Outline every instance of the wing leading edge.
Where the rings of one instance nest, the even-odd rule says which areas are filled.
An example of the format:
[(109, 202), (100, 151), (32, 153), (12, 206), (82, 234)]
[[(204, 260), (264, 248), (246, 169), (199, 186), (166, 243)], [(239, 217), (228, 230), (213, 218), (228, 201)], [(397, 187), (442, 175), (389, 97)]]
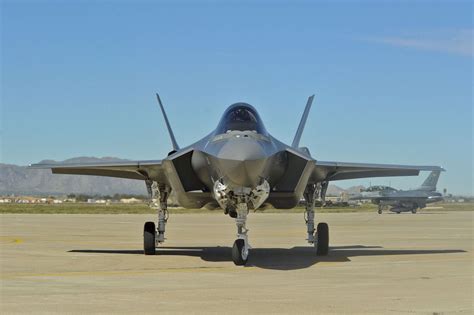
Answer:
[(418, 176), (420, 171), (444, 171), (443, 167), (435, 166), (426, 166), (404, 165), (380, 164), (358, 163), (337, 162), (329, 161), (315, 161), (315, 166), (312, 173), (311, 179), (315, 181), (329, 181), (374, 177), (405, 176)]
[(152, 179), (165, 182), (166, 180), (162, 166), (161, 160), (149, 160), (147, 161), (131, 161), (115, 162), (93, 163), (72, 163), (34, 164), (30, 165), (30, 169), (51, 169), (53, 174), (89, 175), (98, 176), (103, 176), (141, 180)]

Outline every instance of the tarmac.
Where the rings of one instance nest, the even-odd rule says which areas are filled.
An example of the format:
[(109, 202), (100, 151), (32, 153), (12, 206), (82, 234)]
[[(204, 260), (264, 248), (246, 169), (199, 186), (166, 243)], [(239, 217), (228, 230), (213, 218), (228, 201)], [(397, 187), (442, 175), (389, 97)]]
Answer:
[(450, 212), (439, 209), (412, 214), (372, 213), (318, 214), (316, 220), (327, 222), (330, 228), (330, 254), (325, 257), (316, 257), (314, 248), (305, 242), (305, 227), (302, 214), (280, 214), (250, 213), (248, 222), (250, 243), (253, 247), (247, 266), (235, 266), (231, 260), (231, 249), (236, 230), (234, 220), (222, 214), (171, 214), (167, 227), (167, 240), (156, 256), (143, 256), (142, 251), (142, 228), (145, 221), (154, 219), (154, 215), (26, 215), (5, 214), (0, 216), (1, 313), (184, 313), (239, 314), (254, 313), (282, 314), (321, 313), (419, 313), (428, 314), (473, 313), (474, 258), (473, 253), (473, 211)]

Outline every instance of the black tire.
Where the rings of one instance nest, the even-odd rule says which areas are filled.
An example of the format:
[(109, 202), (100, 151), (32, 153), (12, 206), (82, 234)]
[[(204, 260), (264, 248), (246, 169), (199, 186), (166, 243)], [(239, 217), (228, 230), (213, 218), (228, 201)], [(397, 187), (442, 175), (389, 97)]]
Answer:
[(379, 209), (378, 212), (378, 214), (382, 214), (382, 209)]
[(238, 239), (234, 242), (232, 250), (232, 259), (235, 265), (245, 265), (247, 262), (248, 258), (248, 254), (246, 255), (243, 253), (245, 248), (245, 241), (242, 239)]
[(317, 233), (316, 231), (317, 241), (316, 245), (317, 247), (317, 255), (319, 255), (324, 256), (328, 254), (329, 248), (329, 228), (327, 223), (319, 223), (317, 226)]
[(411, 213), (412, 211), (412, 214), (416, 214), (417, 212), (417, 208), (413, 208), (415, 209), (412, 209)]
[(153, 222), (146, 222), (144, 226), (144, 232), (143, 236), (144, 246), (144, 254), (147, 255), (155, 255), (156, 251), (155, 246), (155, 238), (156, 232), (155, 223)]

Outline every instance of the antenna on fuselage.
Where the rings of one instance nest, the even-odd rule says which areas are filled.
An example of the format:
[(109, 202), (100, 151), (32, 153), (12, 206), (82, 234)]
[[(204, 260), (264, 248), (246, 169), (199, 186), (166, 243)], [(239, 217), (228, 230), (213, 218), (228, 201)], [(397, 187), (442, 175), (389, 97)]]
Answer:
[(173, 132), (168, 119), (159, 95), (160, 94), (156, 93), (157, 100), (161, 109), (167, 127), (174, 151), (179, 150), (179, 147), (177, 143)]
[(292, 143), (292, 147), (294, 148), (298, 148), (299, 144), (305, 125), (311, 106), (315, 95), (313, 95), (308, 98), (306, 106), (302, 116), (296, 133), (294, 139)]

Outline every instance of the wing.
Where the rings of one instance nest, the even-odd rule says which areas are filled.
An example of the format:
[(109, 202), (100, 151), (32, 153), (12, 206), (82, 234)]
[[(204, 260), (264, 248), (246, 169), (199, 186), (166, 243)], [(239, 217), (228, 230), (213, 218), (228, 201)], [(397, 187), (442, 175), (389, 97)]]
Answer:
[(401, 201), (406, 200), (423, 199), (427, 199), (427, 196), (397, 196), (399, 197), (393, 196), (382, 196), (378, 197), (369, 198), (367, 199), (372, 199), (389, 200), (399, 200)]
[(92, 175), (144, 180), (151, 179), (161, 182), (166, 182), (166, 178), (162, 167), (161, 160), (151, 160), (147, 161), (128, 161), (118, 162), (96, 163), (74, 163), (62, 164), (58, 163), (54, 164), (34, 164), (30, 165), (30, 168), (35, 169), (51, 169), (53, 174)]
[(372, 177), (404, 176), (414, 176), (418, 175), (420, 171), (431, 171), (435, 170), (444, 171), (444, 169), (438, 166), (425, 166), (403, 165), (381, 164), (352, 163), (327, 161), (315, 161), (315, 166), (313, 169), (311, 179), (316, 182), (323, 181), (328, 181), (352, 179)]

